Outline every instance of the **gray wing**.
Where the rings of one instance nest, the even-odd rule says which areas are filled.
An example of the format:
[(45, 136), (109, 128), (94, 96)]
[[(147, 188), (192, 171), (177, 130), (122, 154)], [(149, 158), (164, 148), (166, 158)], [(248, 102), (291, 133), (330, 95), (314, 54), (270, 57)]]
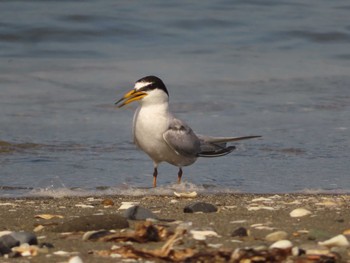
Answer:
[(227, 146), (227, 142), (230, 142), (243, 140), (262, 137), (260, 136), (254, 136), (232, 137), (214, 137), (201, 135), (197, 135), (200, 141), (200, 146), (201, 150), (198, 156), (203, 157), (215, 157), (222, 156), (228, 154), (237, 148), (234, 146)]
[(171, 148), (179, 155), (191, 157), (197, 157), (199, 152), (201, 151), (200, 145), (200, 141), (199, 139), (189, 126), (180, 120), (173, 118), (170, 123), (168, 130), (164, 132), (163, 137), (166, 142), (169, 146)]

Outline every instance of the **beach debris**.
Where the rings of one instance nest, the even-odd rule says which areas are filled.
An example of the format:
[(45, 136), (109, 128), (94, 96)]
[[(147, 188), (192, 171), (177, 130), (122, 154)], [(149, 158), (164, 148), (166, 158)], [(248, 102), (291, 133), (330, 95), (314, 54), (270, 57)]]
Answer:
[(240, 227), (236, 229), (232, 232), (231, 236), (234, 237), (245, 237), (249, 235), (249, 231), (245, 228), (244, 227)]
[(39, 232), (45, 228), (43, 225), (38, 225), (32, 230), (35, 232)]
[(215, 231), (209, 230), (190, 230), (190, 232), (195, 240), (206, 240), (207, 237), (220, 237)]
[[(135, 230), (126, 231), (122, 232), (110, 233), (106, 233), (106, 235), (101, 235), (100, 237), (94, 238), (94, 241), (111, 242), (125, 242), (129, 241), (133, 242), (144, 243), (151, 241), (156, 241), (154, 242), (165, 240), (173, 233), (168, 231), (166, 227), (158, 225), (154, 225), (151, 221), (145, 221), (139, 223), (135, 225)], [(91, 240), (91, 236), (89, 239)]]
[(68, 261), (68, 263), (83, 263), (83, 260), (78, 256), (75, 256), (71, 257)]
[(151, 219), (157, 219), (157, 216), (151, 211), (147, 209), (137, 205), (135, 206), (129, 207), (129, 208), (125, 210), (124, 215), (125, 218), (132, 220), (145, 220), (150, 218)]
[(262, 223), (256, 223), (251, 225), (252, 228), (259, 230), (267, 230), (272, 231), (276, 229), (273, 227), (268, 226), (270, 223), (269, 222), (264, 224)]
[(267, 235), (266, 234), (265, 240), (269, 242), (275, 242), (277, 241), (286, 239), (288, 237), (288, 233), (284, 231), (278, 231), (271, 233)]
[(102, 237), (112, 234), (116, 233), (115, 232), (104, 230), (101, 230), (97, 231), (89, 231), (85, 232), (82, 238), (83, 241), (91, 240), (94, 241)]
[(40, 248), (39, 246), (35, 245), (30, 245), (26, 243), (22, 244), (20, 246), (14, 247), (11, 250), (17, 255), (19, 255), (24, 257), (29, 256), (36, 256), (40, 253), (48, 253), (48, 249), (46, 248)]
[(194, 192), (184, 192), (178, 193), (180, 192), (174, 192), (174, 194), (176, 197), (183, 198), (193, 198), (197, 197), (198, 193), (197, 195), (197, 192), (193, 191)]
[(293, 245), (291, 241), (287, 240), (281, 240), (277, 241), (270, 246), (270, 249), (275, 249), (273, 248), (282, 249), (288, 249), (293, 247)]
[(55, 218), (65, 218), (61, 215), (55, 214), (38, 214), (40, 215), (36, 215), (33, 217), (38, 218), (48, 220)]
[(304, 208), (297, 208), (295, 209), (290, 212), (290, 216), (293, 217), (302, 217), (312, 214), (310, 211)]
[(121, 206), (117, 209), (120, 210), (125, 210), (133, 206), (138, 205), (139, 205), (139, 202), (122, 202)]
[(114, 204), (113, 200), (111, 199), (103, 199), (101, 203), (103, 206), (113, 206)]
[(334, 246), (343, 247), (349, 247), (349, 242), (345, 236), (341, 234), (334, 237), (324, 241), (320, 242), (318, 242), (319, 245), (329, 247), (336, 247)]
[(128, 228), (129, 224), (126, 218), (122, 216), (115, 214), (108, 214), (106, 215), (97, 215), (83, 216), (64, 222), (53, 229), (56, 232), (69, 232), (88, 231), (106, 229), (104, 230), (113, 229), (119, 229)]
[(90, 205), (84, 204), (78, 203), (80, 204), (75, 204), (75, 207), (86, 208), (94, 208), (95, 206), (94, 205)]
[(184, 207), (184, 213), (195, 213), (199, 212), (206, 213), (216, 212), (218, 211), (217, 207), (209, 203), (201, 202), (194, 202), (196, 203), (192, 203)]
[(343, 231), (343, 235), (348, 236), (350, 236), (350, 229), (347, 229)]

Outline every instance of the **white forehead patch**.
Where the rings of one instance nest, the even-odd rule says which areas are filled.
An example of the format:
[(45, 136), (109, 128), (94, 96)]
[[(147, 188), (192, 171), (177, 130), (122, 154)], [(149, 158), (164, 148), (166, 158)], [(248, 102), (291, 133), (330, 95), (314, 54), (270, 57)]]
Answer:
[(150, 85), (148, 84), (152, 84), (152, 82), (139, 82), (135, 83), (134, 89), (137, 90), (138, 90), (144, 87)]

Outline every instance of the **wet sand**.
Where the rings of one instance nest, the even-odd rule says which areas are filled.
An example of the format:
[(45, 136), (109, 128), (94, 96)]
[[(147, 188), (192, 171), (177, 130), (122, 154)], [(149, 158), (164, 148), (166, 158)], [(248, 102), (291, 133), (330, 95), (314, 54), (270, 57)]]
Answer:
[[(172, 235), (159, 242), (149, 241), (142, 243), (126, 241), (117, 242), (89, 241), (83, 241), (82, 237), (86, 231), (75, 231), (71, 233), (60, 233), (59, 228), (76, 218), (118, 214), (123, 216), (124, 210), (120, 209), (122, 202), (137, 202), (139, 206), (149, 209), (159, 218), (166, 219), (149, 223), (164, 228), (170, 233), (175, 233), (179, 225), (185, 226), (186, 230), (181, 235), (180, 240), (173, 244), (173, 250), (185, 251), (185, 249), (202, 253), (202, 261), (211, 263), (216, 256), (215, 261), (226, 261), (229, 254), (232, 262), (237, 262), (233, 256), (237, 248), (252, 248), (256, 251), (271, 251), (270, 247), (275, 241), (266, 239), (266, 235), (282, 230), (288, 234), (275, 240), (282, 239), (291, 241), (294, 248), (287, 248), (286, 257), (279, 257), (281, 261), (290, 260), (294, 262), (350, 262), (350, 248), (346, 245), (332, 244), (325, 246), (320, 246), (319, 242), (341, 235), (349, 240), (350, 226), (350, 195), (298, 194), (266, 195), (242, 194), (224, 194), (222, 195), (200, 195), (194, 198), (178, 198), (174, 196), (121, 196), (46, 198), (0, 199), (1, 216), (0, 221), (0, 230), (21, 231), (34, 232), (38, 238), (39, 245), (45, 243), (50, 244), (54, 247), (39, 251), (38, 255), (25, 258), (35, 262), (68, 262), (70, 258), (77, 255), (85, 262), (117, 262), (129, 257), (111, 252), (111, 248), (118, 249), (126, 246), (141, 250), (145, 249), (150, 250), (161, 249)], [(216, 206), (219, 211), (212, 213), (184, 213), (184, 206), (197, 202), (205, 202)], [(218, 236), (209, 236), (204, 240), (196, 240), (190, 230), (211, 230)], [(290, 212), (297, 208), (304, 208), (312, 213), (301, 217), (291, 217)], [(249, 236), (234, 236), (232, 232), (241, 227), (247, 230)], [(0, 257), (0, 262), (23, 262), (23, 257), (6, 259)], [(134, 229), (137, 224), (144, 224), (144, 221), (128, 220), (130, 229)], [(148, 253), (147, 260), (161, 262), (164, 258), (150, 257)], [(36, 217), (44, 214), (57, 215), (49, 219)], [(245, 257), (252, 256), (255, 252), (246, 253)], [(203, 255), (204, 250), (207, 254), (207, 258)], [(120, 234), (120, 229), (115, 231)]]

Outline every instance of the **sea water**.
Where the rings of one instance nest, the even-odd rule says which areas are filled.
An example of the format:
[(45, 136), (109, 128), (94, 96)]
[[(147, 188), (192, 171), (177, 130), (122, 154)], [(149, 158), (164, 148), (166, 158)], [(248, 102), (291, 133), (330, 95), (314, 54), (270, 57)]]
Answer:
[[(292, 0), (196, 1), (53, 1), (0, 1), (0, 196), (120, 194), (168, 194), (174, 191), (273, 193), (298, 192), (349, 192), (350, 188), (350, 4), (344, 0), (327, 1), (323, 0), (297, 1)], [(177, 168), (166, 164), (160, 164), (157, 189), (151, 189), (153, 162), (133, 145), (131, 132), (133, 115), (137, 102), (118, 110), (113, 104), (140, 78), (150, 74), (159, 76), (168, 87), (172, 111), (179, 118), (185, 120), (197, 133), (218, 136), (262, 135), (262, 138), (236, 143), (237, 150), (223, 158), (199, 159), (194, 165), (184, 168), (183, 185), (177, 185)]]

